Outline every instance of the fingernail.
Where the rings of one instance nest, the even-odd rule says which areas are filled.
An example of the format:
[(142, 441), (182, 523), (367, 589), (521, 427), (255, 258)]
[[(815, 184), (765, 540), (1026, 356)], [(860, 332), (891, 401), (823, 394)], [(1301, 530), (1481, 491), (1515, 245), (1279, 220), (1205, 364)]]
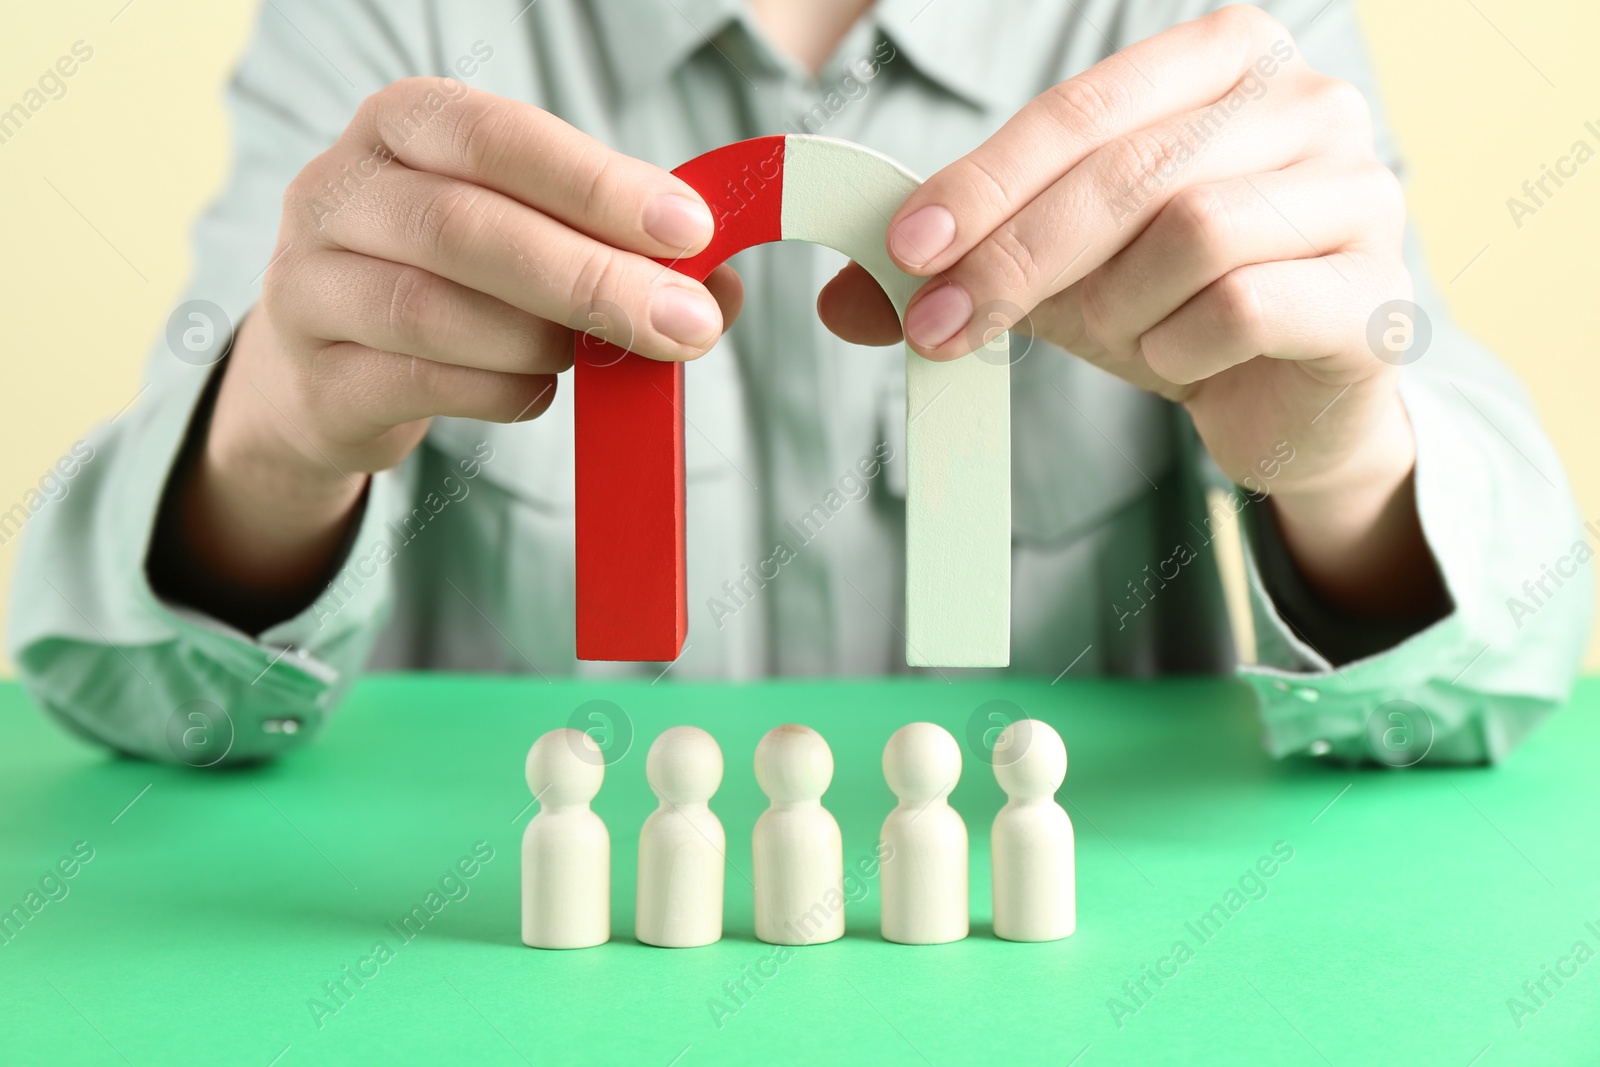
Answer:
[(897, 224), (891, 231), (889, 245), (891, 254), (903, 264), (919, 268), (930, 262), (949, 246), (955, 235), (955, 220), (949, 210), (939, 205), (930, 205), (917, 210)]
[(713, 220), (709, 209), (701, 201), (674, 194), (668, 194), (657, 197), (646, 206), (643, 222), (646, 232), (658, 241), (677, 249), (696, 248), (708, 242), (713, 233)]
[(960, 285), (946, 284), (915, 304), (909, 311), (906, 321), (906, 334), (913, 343), (924, 348), (933, 348), (952, 338), (971, 318), (973, 307), (970, 297)]
[(721, 326), (721, 317), (719, 308), (710, 296), (678, 285), (668, 284), (659, 288), (650, 301), (650, 317), (652, 326), (660, 333), (682, 345), (697, 348), (708, 348)]

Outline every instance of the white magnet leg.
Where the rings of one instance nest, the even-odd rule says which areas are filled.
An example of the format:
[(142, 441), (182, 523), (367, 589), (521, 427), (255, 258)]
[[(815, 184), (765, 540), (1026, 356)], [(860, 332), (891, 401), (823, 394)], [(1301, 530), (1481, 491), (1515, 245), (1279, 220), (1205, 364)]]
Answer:
[[(998, 330), (979, 351), (943, 364), (924, 360), (907, 347), (907, 545), (906, 628), (908, 664), (922, 666), (991, 667), (1009, 664), (1010, 565), (1011, 555), (1009, 335)], [(853, 143), (806, 135), (786, 138), (781, 236), (823, 244), (850, 256), (880, 283), (903, 320), (907, 302), (925, 281), (902, 272), (888, 257), (885, 238), (889, 219), (921, 182), (889, 158)]]

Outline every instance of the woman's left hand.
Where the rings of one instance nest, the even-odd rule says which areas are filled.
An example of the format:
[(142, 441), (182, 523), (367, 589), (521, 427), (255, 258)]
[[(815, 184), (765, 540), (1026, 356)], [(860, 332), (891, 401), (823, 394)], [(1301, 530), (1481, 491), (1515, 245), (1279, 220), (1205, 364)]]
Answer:
[[(1370, 109), (1358, 88), (1311, 69), (1282, 25), (1258, 8), (1235, 5), (1141, 41), (1038, 96), (976, 150), (943, 169), (913, 193), (889, 224), (888, 250), (904, 271), (930, 278), (908, 305), (905, 324), (911, 347), (933, 361), (962, 357), (998, 327), (1042, 338), (1142, 388), (1184, 404), (1211, 456), (1232, 480), (1259, 490), (1261, 465), (1289, 446), (1295, 456), (1270, 485), (1291, 548), (1309, 577), (1355, 608), (1384, 610), (1397, 588), (1363, 588), (1385, 571), (1384, 550), (1427, 560), (1410, 488), (1416, 443), (1398, 392), (1397, 366), (1407, 353), (1369, 344), (1368, 323), (1413, 296), (1401, 249), (1406, 214), (1399, 181), (1375, 156)], [(826, 322), (846, 339), (883, 345), (901, 336), (893, 310), (866, 273), (853, 263), (824, 290), (818, 306)]]

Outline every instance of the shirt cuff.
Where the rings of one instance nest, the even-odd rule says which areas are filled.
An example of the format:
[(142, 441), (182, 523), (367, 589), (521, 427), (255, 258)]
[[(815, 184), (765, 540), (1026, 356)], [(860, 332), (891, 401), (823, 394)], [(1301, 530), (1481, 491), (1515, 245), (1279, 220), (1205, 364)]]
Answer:
[(1257, 639), (1257, 662), (1238, 671), (1256, 693), (1264, 729), (1263, 745), (1273, 757), (1301, 753), (1406, 766), (1422, 761), (1477, 762), (1500, 759), (1550, 711), (1550, 700), (1486, 692), (1461, 679), (1499, 634), (1481, 593), (1489, 579), (1489, 561), (1506, 517), (1494, 514), (1495, 489), (1482, 446), (1447, 399), (1413, 382), (1402, 381), (1402, 392), (1417, 440), (1415, 493), (1422, 529), (1449, 596), (1450, 609), (1445, 616), (1383, 623), (1359, 619), (1330, 608), (1303, 581), (1283, 542), (1264, 499), (1241, 508), (1248, 582)]
[[(142, 402), (91, 436), (97, 457), (74, 482), (72, 493), (39, 519), (24, 546), (28, 562), (14, 592), (29, 608), (13, 613), (15, 659), (38, 702), (75, 729), (123, 751), (151, 758), (209, 765), (209, 753), (225, 747), (228, 762), (270, 758), (310, 740), (363, 667), (388, 613), (391, 578), (369, 550), (403, 508), (409, 493), (398, 471), (374, 476), (351, 546), (341, 569), (322, 595), (302, 612), (254, 636), (186, 606), (161, 599), (150, 585), (146, 564), (167, 483), (181, 462), (195, 417), (204, 417), (220, 377), (220, 366), (174, 377), (150, 387)], [(189, 753), (174, 739), (227, 737), (227, 745)]]

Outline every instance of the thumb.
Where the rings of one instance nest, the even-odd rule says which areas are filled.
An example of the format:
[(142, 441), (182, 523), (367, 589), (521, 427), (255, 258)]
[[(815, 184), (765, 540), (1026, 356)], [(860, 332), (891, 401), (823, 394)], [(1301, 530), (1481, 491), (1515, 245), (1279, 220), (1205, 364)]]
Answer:
[(899, 343), (902, 338), (901, 324), (893, 305), (879, 284), (858, 264), (852, 261), (824, 286), (818, 297), (817, 306), (819, 317), (828, 329), (847, 342), (871, 346), (883, 346)]

